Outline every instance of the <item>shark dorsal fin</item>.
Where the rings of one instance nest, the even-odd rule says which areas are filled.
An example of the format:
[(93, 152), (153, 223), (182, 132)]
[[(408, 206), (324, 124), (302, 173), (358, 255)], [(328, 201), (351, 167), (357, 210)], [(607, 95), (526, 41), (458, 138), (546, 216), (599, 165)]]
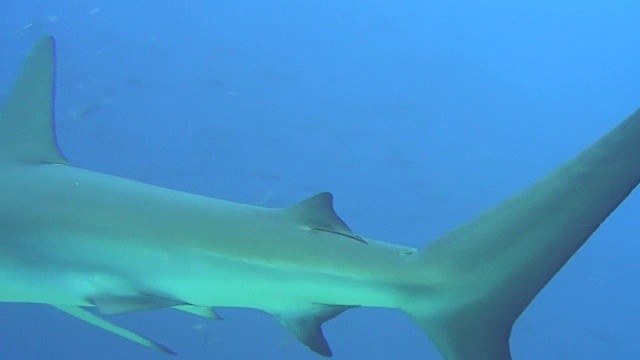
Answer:
[(322, 192), (298, 203), (284, 210), (295, 218), (303, 225), (315, 230), (328, 232), (344, 236), (366, 244), (366, 241), (361, 237), (353, 233), (346, 223), (337, 215), (333, 207), (333, 194), (326, 192)]
[(55, 43), (53, 37), (47, 36), (40, 41), (26, 60), (23, 70), (5, 104), (0, 115), (0, 159), (32, 163), (66, 163), (56, 143), (53, 116), (54, 79), (55, 73), (55, 58), (54, 53)]

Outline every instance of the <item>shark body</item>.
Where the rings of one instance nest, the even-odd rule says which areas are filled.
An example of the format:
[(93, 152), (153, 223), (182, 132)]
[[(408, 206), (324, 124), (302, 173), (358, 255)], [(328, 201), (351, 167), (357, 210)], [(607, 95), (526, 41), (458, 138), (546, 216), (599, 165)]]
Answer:
[(322, 323), (355, 306), (399, 308), (411, 315), (428, 334), (446, 359), (510, 359), (509, 336), (514, 322), (531, 301), (640, 181), (640, 114), (634, 114), (585, 151), (536, 184), (419, 250), (358, 236), (334, 212), (330, 193), (322, 193), (282, 210), (239, 204), (171, 190), (73, 167), (64, 158), (56, 145), (52, 113), (54, 81), (54, 38), (46, 37), (35, 47), (3, 109), (0, 122), (0, 302), (45, 303), (139, 344), (172, 354), (169, 348), (115, 325), (85, 309), (94, 306), (101, 314), (114, 314), (168, 307), (215, 319), (214, 307), (242, 307), (259, 309), (271, 314), (305, 345), (324, 357), (332, 354), (321, 328)]

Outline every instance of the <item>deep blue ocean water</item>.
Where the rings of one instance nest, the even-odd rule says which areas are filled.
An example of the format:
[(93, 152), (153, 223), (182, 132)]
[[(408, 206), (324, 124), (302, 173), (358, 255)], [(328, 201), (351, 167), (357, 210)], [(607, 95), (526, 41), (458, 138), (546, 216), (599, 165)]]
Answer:
[[(228, 200), (281, 208), (321, 191), (334, 192), (337, 212), (356, 232), (386, 241), (420, 247), (541, 177), (599, 137), (640, 105), (640, 1), (565, 1), (252, 1), (127, 2), (123, 1), (5, 1), (0, 22), (0, 99), (5, 97), (25, 55), (41, 35), (49, 33), (57, 37), (58, 59), (56, 118), (60, 146), (72, 163), (89, 169)], [(511, 346), (515, 359), (640, 359), (638, 292), (640, 215), (640, 195), (636, 192), (625, 202), (536, 299), (515, 325)], [(112, 317), (112, 321), (164, 343), (179, 353), (181, 359), (317, 359), (267, 315), (255, 311), (222, 309), (224, 321), (210, 322), (174, 311), (164, 310)], [(168, 359), (163, 355), (131, 343), (42, 305), (1, 304), (0, 309), (0, 359)], [(440, 359), (436, 349), (410, 318), (399, 311), (356, 308), (324, 325), (336, 359)]]

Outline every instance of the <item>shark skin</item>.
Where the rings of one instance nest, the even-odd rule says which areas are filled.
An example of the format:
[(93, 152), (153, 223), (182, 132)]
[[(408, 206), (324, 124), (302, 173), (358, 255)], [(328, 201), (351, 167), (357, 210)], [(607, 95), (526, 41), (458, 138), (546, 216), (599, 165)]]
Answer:
[(216, 320), (212, 307), (239, 307), (259, 309), (272, 315), (303, 344), (322, 356), (333, 355), (321, 329), (322, 323), (351, 308), (361, 306), (399, 308), (413, 317), (429, 336), (446, 360), (510, 359), (509, 336), (514, 322), (539, 292), (640, 182), (640, 113), (636, 112), (586, 150), (534, 185), (418, 250), (356, 235), (334, 212), (330, 193), (322, 193), (282, 210), (240, 204), (171, 190), (74, 167), (64, 158), (56, 143), (53, 122), (54, 64), (54, 39), (46, 36), (36, 45), (1, 112), (0, 123), (0, 302), (48, 304), (77, 318), (139, 344), (169, 354), (174, 352), (165, 346), (113, 324), (86, 307), (107, 315), (169, 307)]

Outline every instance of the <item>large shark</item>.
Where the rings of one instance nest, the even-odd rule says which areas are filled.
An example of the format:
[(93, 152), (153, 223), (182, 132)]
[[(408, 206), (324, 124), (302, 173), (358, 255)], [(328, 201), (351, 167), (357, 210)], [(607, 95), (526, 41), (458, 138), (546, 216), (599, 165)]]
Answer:
[(162, 188), (70, 166), (56, 144), (53, 121), (54, 67), (54, 38), (45, 36), (35, 47), (5, 104), (0, 119), (0, 302), (47, 304), (101, 328), (148, 347), (172, 354), (169, 348), (109, 322), (90, 308), (106, 315), (170, 307), (215, 319), (214, 307), (238, 307), (259, 309), (272, 315), (308, 348), (323, 356), (333, 355), (321, 329), (323, 323), (356, 306), (398, 308), (409, 314), (431, 338), (445, 359), (510, 359), (509, 337), (513, 324), (526, 307), (640, 181), (640, 113), (636, 113), (569, 162), (529, 188), (420, 249), (384, 243), (355, 234), (334, 212), (330, 193), (321, 193), (285, 209), (271, 209), (234, 203)]

